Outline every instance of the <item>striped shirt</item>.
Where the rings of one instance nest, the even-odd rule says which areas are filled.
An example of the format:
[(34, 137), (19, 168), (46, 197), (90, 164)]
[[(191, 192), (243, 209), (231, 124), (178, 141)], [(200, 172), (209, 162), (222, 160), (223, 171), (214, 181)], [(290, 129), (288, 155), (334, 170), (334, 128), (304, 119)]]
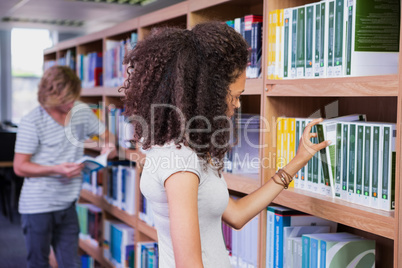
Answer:
[[(29, 154), (32, 155), (31, 162), (41, 165), (48, 166), (52, 166), (68, 162), (74, 162), (83, 156), (83, 142), (91, 136), (104, 133), (105, 127), (98, 119), (89, 106), (81, 102), (77, 101), (71, 111), (70, 121), (66, 126), (62, 126), (49, 115), (44, 108), (40, 106), (31, 111), (28, 115), (24, 116), (19, 124), (15, 147), (15, 153)], [(44, 177), (25, 177), (19, 201), (19, 212), (27, 214), (48, 212), (62, 210), (68, 208), (72, 202), (78, 199), (82, 183), (82, 176), (77, 177), (70, 179), (59, 175)]]

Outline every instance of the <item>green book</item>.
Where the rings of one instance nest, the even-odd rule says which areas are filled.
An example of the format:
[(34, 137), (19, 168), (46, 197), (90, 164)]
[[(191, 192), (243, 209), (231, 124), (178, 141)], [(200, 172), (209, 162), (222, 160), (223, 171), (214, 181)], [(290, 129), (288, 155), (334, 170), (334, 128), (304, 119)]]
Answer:
[(370, 206), (376, 208), (380, 207), (379, 206), (379, 201), (378, 197), (379, 193), (379, 184), (380, 176), (379, 172), (380, 156), (380, 128), (382, 128), (378, 125), (374, 125), (373, 130), (373, 136), (372, 143), (373, 141), (372, 150), (372, 164), (373, 162), (372, 168), (371, 189), (371, 199)]
[(335, 174), (334, 179), (335, 197), (341, 198), (342, 184), (342, 180), (341, 182), (342, 174), (342, 165), (343, 161), (342, 146), (342, 123), (337, 123), (336, 130), (336, 137), (335, 158)]
[(296, 78), (304, 78), (305, 72), (305, 38), (306, 34), (305, 27), (305, 7), (303, 6), (297, 9), (298, 13), (297, 14), (297, 38), (296, 59)]
[(365, 125), (364, 132), (364, 165), (363, 186), (363, 197), (362, 204), (370, 206), (371, 187), (371, 183), (372, 171), (371, 166), (372, 168), (372, 143), (373, 145), (372, 138), (373, 140), (372, 131), (372, 126), (370, 125)]
[(383, 151), (382, 158), (382, 177), (380, 203), (380, 208), (389, 211), (395, 209), (395, 178), (396, 156), (396, 124), (384, 124), (382, 133), (383, 139), (381, 140), (382, 144)]
[(348, 192), (347, 199), (350, 203), (355, 201), (355, 191), (356, 171), (356, 154), (357, 150), (356, 146), (357, 142), (356, 137), (357, 132), (356, 131), (357, 129), (356, 124), (350, 122), (349, 127), (349, 139), (348, 152), (349, 156), (348, 171)]
[(307, 4), (309, 5), (305, 5), (305, 76), (306, 78), (310, 78), (314, 77), (314, 71), (313, 66), (315, 46), (314, 38), (315, 36), (315, 4)]
[(349, 136), (349, 124), (347, 123), (343, 123), (342, 126), (343, 129), (342, 134), (342, 158), (343, 156), (342, 162), (342, 166), (341, 181), (342, 185), (341, 198), (345, 200), (347, 199), (348, 187), (348, 172), (349, 156), (348, 152)]
[(356, 171), (355, 192), (355, 202), (358, 203), (362, 204), (363, 202), (363, 185), (364, 163), (365, 165), (364, 158), (364, 125), (360, 124), (357, 124), (357, 131), (356, 136), (357, 134), (356, 155)]
[(334, 39), (334, 76), (343, 76), (344, 60), (344, 56), (345, 48), (344, 44), (345, 34), (346, 30), (345, 25), (345, 2), (344, 0), (335, 0), (335, 19), (334, 26), (335, 24)]
[[(320, 183), (321, 178), (320, 173), (319, 175), (320, 169), (319, 163), (320, 161), (320, 154), (316, 154), (312, 159), (312, 191), (316, 193), (320, 193), (320, 189), (321, 181)], [(312, 128), (312, 132), (317, 132), (317, 130), (318, 126), (313, 126)], [(317, 138), (313, 138), (312, 141), (313, 143), (317, 143)]]
[(298, 19), (298, 8), (294, 8), (292, 11), (291, 38), (290, 40), (291, 42), (290, 64), (290, 77), (292, 78), (296, 78), (296, 74), (297, 66), (296, 68), (297, 51), (298, 47), (297, 45), (298, 37), (298, 33), (297, 28), (298, 22), (297, 17)]
[(288, 9), (284, 9), (284, 15), (283, 36), (283, 56), (282, 58), (283, 62), (282, 67), (283, 65), (283, 78), (286, 79), (291, 77), (291, 71), (290, 73), (291, 67), (291, 60), (290, 62), (291, 57), (292, 31), (292, 8), (286, 8)]
[(347, 3), (345, 15), (347, 33), (346, 35), (345, 68), (344, 75), (361, 76), (392, 74), (398, 73), (398, 61), (400, 26), (400, 0), (384, 0), (380, 2), (377, 0), (348, 0)]
[(334, 76), (334, 41), (335, 33), (334, 35), (335, 26), (334, 21), (335, 23), (335, 4), (334, 0), (333, 0), (326, 2), (327, 6), (328, 17), (327, 36), (327, 76), (330, 77)]

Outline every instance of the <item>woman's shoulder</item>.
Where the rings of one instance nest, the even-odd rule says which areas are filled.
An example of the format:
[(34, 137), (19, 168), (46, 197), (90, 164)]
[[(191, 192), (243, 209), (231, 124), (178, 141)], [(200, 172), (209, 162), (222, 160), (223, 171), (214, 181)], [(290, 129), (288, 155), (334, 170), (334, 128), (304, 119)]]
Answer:
[(179, 144), (175, 144), (174, 142), (170, 142), (161, 146), (159, 145), (152, 146), (150, 149), (144, 151), (147, 157), (157, 157), (166, 156), (175, 157), (179, 156), (188, 158), (189, 157), (197, 157), (196, 153), (189, 147), (181, 143)]

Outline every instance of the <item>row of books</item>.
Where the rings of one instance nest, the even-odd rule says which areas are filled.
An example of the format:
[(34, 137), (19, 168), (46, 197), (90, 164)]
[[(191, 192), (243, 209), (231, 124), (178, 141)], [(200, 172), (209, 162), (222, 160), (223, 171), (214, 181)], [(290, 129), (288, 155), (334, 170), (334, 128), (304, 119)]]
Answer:
[[(294, 252), (292, 247), (292, 257), (295, 257), (291, 263), (296, 265), (290, 267), (297, 267), (297, 264), (301, 264), (301, 268), (335, 267), (358, 267), (362, 268), (367, 267), (375, 267), (375, 240), (366, 239), (362, 237), (349, 233), (343, 232), (337, 233), (325, 233), (303, 234), (301, 239), (298, 237), (289, 238), (289, 246), (291, 242), (297, 249), (296, 258), (293, 254)], [(301, 246), (301, 257), (299, 251)]]
[(90, 256), (86, 254), (84, 254), (80, 256), (81, 264), (81, 268), (100, 268), (102, 267), (100, 263), (95, 260)]
[(123, 85), (124, 80), (127, 78), (127, 66), (122, 64), (125, 56), (130, 50), (134, 48), (138, 40), (138, 36), (137, 33), (133, 32), (130, 37), (124, 40), (117, 41), (113, 40), (106, 40), (105, 64), (104, 69), (105, 75), (104, 79), (105, 81), (104, 85), (108, 87), (115, 87)]
[(136, 245), (136, 263), (135, 267), (140, 268), (155, 268), (159, 267), (159, 258), (158, 243), (153, 241), (145, 241), (143, 242), (137, 242)]
[(323, 77), (357, 76), (387, 74), (397, 73), (398, 69), (399, 35), (400, 22), (399, 17), (399, 0), (384, 0), (380, 6), (376, 0), (324, 0), (319, 2), (296, 7), (276, 10), (269, 12), (268, 35), (268, 70), (267, 75), (268, 79), (306, 78)]
[(77, 74), (81, 81), (83, 88), (92, 88), (96, 86), (103, 86), (103, 58), (101, 52), (93, 52), (86, 54), (77, 54)]
[(261, 74), (262, 44), (263, 16), (259, 15), (248, 15), (243, 17), (232, 20), (226, 21), (229, 26), (233, 28), (243, 36), (249, 45), (251, 50), (250, 57), (250, 63), (246, 70), (246, 74), (247, 78), (260, 78)]
[(231, 264), (233, 268), (252, 268), (252, 267), (256, 268), (258, 263), (258, 258), (257, 254), (258, 250), (258, 224), (259, 218), (257, 216), (248, 223), (240, 230), (236, 230), (232, 228), (223, 222), (222, 227), (225, 244), (229, 255)]
[(76, 70), (76, 64), (75, 51), (71, 49), (68, 49), (63, 57), (59, 57), (57, 60), (57, 65), (63, 66), (67, 66), (73, 70)]
[(135, 215), (136, 203), (136, 171), (131, 162), (127, 161), (119, 161), (117, 162), (112, 162), (107, 168), (106, 183), (105, 181), (106, 189), (106, 193), (104, 197), (106, 201), (131, 215)]
[(82, 188), (91, 192), (95, 195), (102, 196), (103, 190), (103, 179), (102, 181), (103, 175), (103, 171), (101, 170), (96, 170), (98, 171), (84, 172), (82, 173), (83, 177), (83, 181)]
[(92, 204), (87, 204), (77, 203), (76, 206), (80, 229), (80, 238), (88, 241), (95, 246), (97, 246), (102, 243), (102, 232), (103, 234), (102, 227), (102, 210), (98, 207)]
[(143, 195), (141, 194), (140, 204), (139, 209), (139, 218), (150, 226), (155, 226), (154, 218), (153, 213), (152, 207), (151, 205)]
[[(318, 136), (311, 140), (316, 143), (331, 139), (331, 145), (317, 153), (294, 177), (294, 187), (346, 200), (358, 204), (388, 211), (394, 209), (395, 192), (396, 130), (396, 125), (391, 123), (382, 123), (361, 121), (366, 119), (365, 115), (356, 114), (337, 118), (324, 120), (321, 124), (313, 127), (312, 132), (317, 132)], [(280, 117), (277, 122), (277, 169), (285, 166), (294, 156), (305, 127), (311, 120), (307, 118), (286, 118)]]
[(295, 267), (290, 261), (292, 252), (287, 249), (287, 242), (290, 237), (300, 236), (305, 233), (313, 233), (321, 231), (326, 232), (336, 232), (338, 223), (330, 221), (281, 206), (267, 206), (267, 226), (266, 249), (266, 267), (269, 268)]
[(225, 164), (224, 171), (229, 173), (244, 174), (259, 174), (260, 164), (259, 150), (260, 144), (260, 116), (252, 114), (239, 113), (236, 119), (237, 133), (237, 141), (230, 151), (227, 154), (224, 160)]
[(104, 220), (103, 253), (104, 257), (108, 260), (117, 268), (134, 268), (134, 253), (135, 230), (131, 227), (117, 220), (112, 220), (106, 219)]
[(124, 115), (124, 108), (113, 107), (109, 107), (107, 111), (106, 120), (106, 125), (108, 126), (108, 130), (112, 133), (116, 140), (115, 139), (116, 146), (124, 148), (129, 148), (133, 149), (136, 147), (129, 141), (133, 138), (134, 132), (133, 126), (130, 121), (129, 118)]

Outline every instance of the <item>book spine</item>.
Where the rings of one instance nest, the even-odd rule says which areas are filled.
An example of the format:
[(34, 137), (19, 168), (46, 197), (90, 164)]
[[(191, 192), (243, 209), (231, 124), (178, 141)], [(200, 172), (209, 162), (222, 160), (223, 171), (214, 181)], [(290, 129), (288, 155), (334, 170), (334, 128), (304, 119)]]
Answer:
[(310, 237), (302, 235), (302, 268), (310, 268)]
[[(329, 160), (327, 158), (327, 152), (328, 148), (325, 148), (319, 151), (321, 158), (322, 170), (324, 178), (324, 182), (325, 186), (330, 186), (330, 180), (329, 173), (330, 171), (328, 167)], [(324, 125), (322, 124), (317, 124), (317, 132), (318, 142), (321, 142), (325, 141)]]
[(347, 0), (347, 26), (346, 43), (347, 41), (346, 48), (346, 75), (351, 75), (352, 59), (352, 45), (354, 33), (354, 5), (354, 1), (352, 0)]
[(291, 43), (292, 38), (291, 33), (292, 33), (291, 29), (292, 25), (292, 10), (293, 9), (289, 8), (284, 10), (284, 24), (282, 37), (283, 39), (283, 58), (282, 56), (283, 65), (282, 63), (283, 69), (283, 78), (285, 79), (290, 78), (290, 68), (291, 60), (290, 62), (291, 54)]
[[(307, 188), (306, 185), (306, 166), (303, 166), (300, 170), (300, 188), (303, 189)], [(305, 120), (301, 120), (301, 122), (300, 137), (301, 137), (304, 131), (306, 125), (306, 121)]]
[(305, 25), (305, 7), (303, 6), (298, 8), (297, 21), (297, 35), (296, 66), (296, 78), (304, 78), (305, 72), (305, 32), (306, 34)]
[(314, 67), (313, 63), (314, 59), (315, 44), (314, 40), (315, 34), (314, 36), (315, 30), (315, 12), (314, 8), (315, 6), (314, 4), (310, 4), (305, 6), (305, 76), (306, 78), (310, 78), (314, 77), (314, 71), (313, 67)]
[[(296, 119), (294, 118), (288, 118), (288, 125), (289, 130), (288, 135), (288, 142), (289, 146), (288, 153), (289, 151), (288, 158), (288, 163), (293, 159), (296, 153), (297, 149), (295, 140), (296, 132)], [(295, 187), (294, 184), (295, 184), (294, 179), (289, 185), (289, 187)]]
[(356, 187), (355, 202), (361, 204), (363, 203), (363, 188), (364, 166), (364, 125), (358, 124), (357, 127), (357, 134), (356, 155)]
[(328, 62), (327, 69), (327, 76), (330, 77), (334, 76), (334, 41), (335, 33), (334, 35), (335, 26), (334, 21), (335, 23), (335, 4), (334, 0), (333, 0), (326, 2), (328, 6), (328, 26), (327, 57), (327, 64)]
[[(301, 126), (300, 128), (301, 123), (300, 119), (295, 119), (295, 152), (296, 152), (299, 146), (300, 139), (301, 135), (300, 130)], [(295, 174), (294, 179), (294, 187), (297, 188), (302, 188), (300, 187), (301, 185), (300, 181), (301, 179), (301, 169)]]
[(394, 209), (394, 187), (395, 163), (395, 140), (396, 136), (395, 125), (383, 125), (383, 138), (382, 142), (383, 146), (382, 163), (382, 176), (381, 197), (380, 208), (387, 211)]
[(322, 27), (321, 22), (321, 4), (319, 3), (315, 5), (315, 10), (314, 14), (315, 22), (314, 36), (315, 40), (314, 47), (315, 47), (314, 52), (313, 65), (314, 77), (319, 77), (320, 75), (320, 66), (321, 46), (321, 40), (323, 40), (322, 32), (321, 27)]
[(356, 143), (357, 145), (356, 138), (357, 138), (356, 133), (357, 135), (356, 128), (357, 130), (356, 124), (351, 123), (349, 126), (349, 132), (350, 136), (349, 143), (349, 164), (348, 185), (348, 195), (347, 199), (350, 203), (355, 201), (356, 181)]
[(372, 132), (373, 130), (373, 140), (372, 161), (372, 179), (371, 183), (372, 187), (371, 188), (371, 207), (376, 208), (380, 207), (379, 206), (378, 196), (379, 194), (379, 190), (380, 168), (380, 126), (374, 126)]
[[(322, 190), (323, 190), (321, 182), (321, 177), (319, 173), (321, 173), (321, 169), (319, 163), (321, 159), (320, 156), (321, 156), (320, 153), (315, 155), (314, 155), (312, 159), (312, 191), (316, 193), (320, 193), (322, 188)], [(318, 126), (313, 126), (312, 128), (312, 132), (317, 133)], [(312, 142), (315, 143), (317, 143), (318, 138), (312, 138)]]
[(310, 268), (317, 268), (318, 266), (318, 256), (319, 244), (319, 240), (314, 238), (310, 238)]
[(296, 78), (296, 74), (297, 70), (296, 66), (297, 56), (297, 37), (298, 39), (297, 30), (297, 22), (298, 12), (298, 8), (294, 8), (292, 11), (292, 19), (291, 32), (291, 36), (290, 43), (291, 41), (290, 65), (290, 77), (292, 78)]
[(342, 168), (341, 181), (342, 185), (341, 198), (345, 200), (347, 200), (348, 186), (348, 178), (349, 172), (348, 174), (349, 162), (349, 124), (345, 123), (342, 123), (342, 129), (343, 127), (342, 136), (342, 154), (343, 158), (342, 163)]
[(334, 76), (343, 76), (344, 60), (344, 40), (345, 36), (344, 35), (346, 30), (345, 27), (345, 5), (344, 0), (335, 0), (336, 5), (335, 8), (335, 26), (334, 49)]
[(371, 170), (372, 164), (372, 138), (373, 140), (372, 131), (372, 126), (367, 124), (364, 128), (364, 165), (363, 186), (363, 197), (362, 204), (370, 207), (371, 186), (372, 168)]
[(334, 177), (335, 183), (334, 181), (335, 191), (335, 197), (339, 198), (341, 197), (342, 185), (342, 180), (341, 182), (342, 174), (342, 165), (343, 161), (342, 146), (342, 123), (337, 123), (336, 126), (336, 150), (335, 155), (336, 159), (335, 164), (335, 173)]

